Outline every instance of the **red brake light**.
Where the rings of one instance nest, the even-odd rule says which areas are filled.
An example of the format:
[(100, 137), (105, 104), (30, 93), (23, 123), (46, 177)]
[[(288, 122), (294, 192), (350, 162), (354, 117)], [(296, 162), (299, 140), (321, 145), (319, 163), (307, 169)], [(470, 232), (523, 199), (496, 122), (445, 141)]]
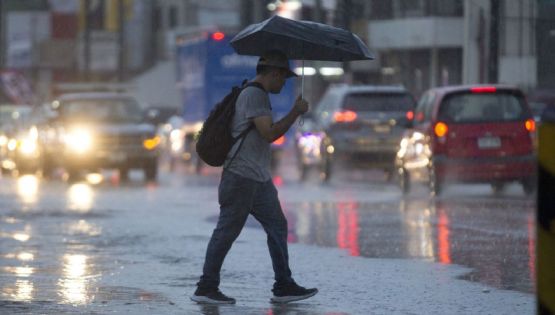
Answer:
[(438, 122), (434, 127), (434, 132), (437, 137), (443, 137), (447, 134), (448, 130), (448, 125), (442, 122)]
[(341, 112), (335, 112), (334, 115), (334, 120), (337, 122), (351, 122), (353, 121), (357, 118), (357, 114), (355, 112), (351, 111), (343, 111)]
[(474, 87), (470, 89), (472, 93), (494, 93), (497, 91), (496, 87), (492, 86), (483, 86), (479, 87)]
[(412, 111), (408, 111), (406, 114), (406, 118), (410, 121), (412, 121), (414, 118), (414, 112)]
[(534, 132), (536, 129), (536, 125), (534, 120), (533, 119), (529, 119), (525, 121), (525, 126), (526, 130), (530, 132)]
[(418, 112), (416, 116), (416, 120), (419, 121), (419, 122), (424, 120), (424, 113), (422, 112)]
[(224, 39), (225, 38), (225, 34), (221, 32), (216, 32), (212, 34), (212, 39), (216, 41), (220, 41)]
[(283, 145), (285, 142), (285, 136), (282, 136), (280, 137), (273, 142), (274, 145)]

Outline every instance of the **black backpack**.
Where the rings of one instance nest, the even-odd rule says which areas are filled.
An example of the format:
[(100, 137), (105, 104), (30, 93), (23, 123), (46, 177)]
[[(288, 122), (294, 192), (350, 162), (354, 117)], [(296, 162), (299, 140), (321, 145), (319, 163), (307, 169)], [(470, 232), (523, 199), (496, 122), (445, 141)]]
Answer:
[[(235, 112), (235, 105), (238, 97), (244, 88), (249, 86), (253, 86), (264, 89), (259, 83), (253, 82), (246, 84), (246, 79), (240, 87), (235, 86), (214, 108), (204, 122), (197, 139), (196, 146), (196, 151), (199, 157), (207, 164), (211, 166), (222, 166), (224, 163), (229, 152), (235, 143), (240, 139), (246, 136), (249, 131), (255, 126), (252, 124), (238, 136), (234, 138), (232, 135), (232, 123)], [(231, 160), (233, 160), (239, 151), (242, 145), (241, 143)]]

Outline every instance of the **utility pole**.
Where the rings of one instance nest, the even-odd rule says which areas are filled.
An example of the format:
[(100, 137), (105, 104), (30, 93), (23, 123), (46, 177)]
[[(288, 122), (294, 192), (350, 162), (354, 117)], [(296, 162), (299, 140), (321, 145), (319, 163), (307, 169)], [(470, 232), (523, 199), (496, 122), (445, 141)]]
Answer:
[(497, 83), (498, 79), (498, 71), (499, 49), (499, 34), (500, 12), (500, 0), (491, 0), (490, 17), (490, 30), (488, 68), (488, 83)]
[(5, 53), (6, 53), (5, 49), (6, 45), (5, 38), (5, 29), (6, 25), (5, 20), (5, 16), (4, 12), (5, 10), (5, 6), (4, 1), (0, 1), (0, 69), (4, 67), (5, 63)]
[(84, 57), (84, 75), (86, 81), (90, 78), (90, 61), (91, 57), (90, 36), (90, 0), (84, 0), (84, 37), (83, 35), (84, 45), (83, 49)]
[[(351, 0), (341, 0), (339, 3), (340, 7), (339, 18), (340, 21), (339, 26), (349, 31), (351, 30), (351, 20), (353, 1)], [(352, 79), (350, 64), (348, 61), (344, 61), (343, 64), (344, 76), (346, 83), (351, 83)]]
[(315, 9), (314, 18), (316, 22), (323, 23), (325, 22), (322, 10), (322, 0), (316, 0), (315, 3)]
[(125, 78), (125, 46), (124, 13), (124, 5), (123, 0), (118, 0), (118, 62), (118, 69), (117, 76), (119, 82), (123, 82)]

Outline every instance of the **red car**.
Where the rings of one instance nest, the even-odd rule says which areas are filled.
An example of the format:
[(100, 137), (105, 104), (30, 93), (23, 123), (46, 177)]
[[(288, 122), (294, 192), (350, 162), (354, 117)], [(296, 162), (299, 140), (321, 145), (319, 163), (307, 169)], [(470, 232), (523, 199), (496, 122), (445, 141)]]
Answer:
[(490, 183), (495, 193), (502, 191), (506, 183), (517, 181), (521, 183), (526, 194), (531, 194), (535, 192), (536, 164), (533, 143), (535, 124), (532, 114), (522, 91), (515, 87), (502, 85), (474, 85), (470, 86), (455, 86), (430, 89), (421, 98), (416, 108), (413, 128), (406, 131), (402, 139), (396, 158), (396, 164), (401, 189), (406, 195), (410, 190), (411, 182), (423, 182), (428, 184), (432, 194), (438, 195), (446, 183), (459, 182)]

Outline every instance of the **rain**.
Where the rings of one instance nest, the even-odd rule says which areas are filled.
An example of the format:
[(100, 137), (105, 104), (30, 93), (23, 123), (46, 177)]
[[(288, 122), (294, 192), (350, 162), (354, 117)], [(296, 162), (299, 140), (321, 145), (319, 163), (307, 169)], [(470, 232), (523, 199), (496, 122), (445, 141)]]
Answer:
[[(555, 4), (551, 1), (467, 0), (463, 1), (261, 0), (150, 1), (144, 0), (1, 0), (0, 15), (0, 314), (265, 314), (272, 315), (399, 314), (555, 314), (553, 272), (549, 266), (555, 248), (552, 188), (555, 184), (555, 76), (552, 53), (555, 43)], [(299, 94), (310, 107), (288, 129), (268, 145), (271, 158), (268, 168), (287, 222), (289, 262), (294, 279), (302, 286), (318, 288), (318, 293), (308, 299), (286, 303), (272, 303), (274, 275), (265, 230), (251, 215), (226, 257), (221, 272), (221, 291), (237, 300), (232, 306), (196, 303), (191, 299), (203, 270), (207, 247), (219, 217), (218, 189), (224, 166), (209, 166), (196, 152), (196, 143), (208, 114), (233, 88), (256, 78), (259, 57), (266, 49), (281, 50), (291, 56), (286, 67), (296, 74), (269, 96), (274, 123), (288, 117)]]

